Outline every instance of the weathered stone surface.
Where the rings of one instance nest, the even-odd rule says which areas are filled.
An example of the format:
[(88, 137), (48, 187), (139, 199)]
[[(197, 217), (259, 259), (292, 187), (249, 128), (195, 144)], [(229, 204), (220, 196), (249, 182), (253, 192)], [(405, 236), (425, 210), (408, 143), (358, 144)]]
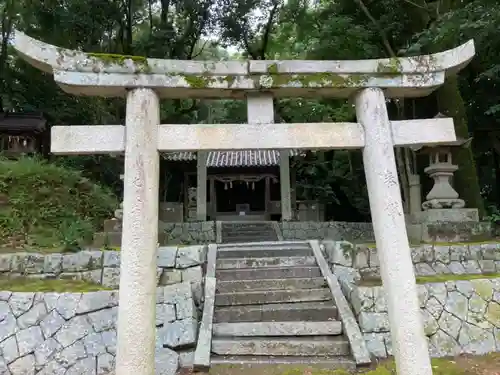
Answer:
[(119, 285), (120, 269), (118, 268), (111, 268), (107, 267), (103, 269), (102, 274), (102, 285), (111, 288), (118, 287)]
[(92, 332), (92, 326), (90, 325), (86, 316), (77, 316), (69, 321), (63, 325), (59, 331), (55, 334), (55, 338), (65, 349), (77, 341), (80, 340), (91, 332)]
[(80, 315), (116, 306), (118, 305), (118, 293), (113, 291), (100, 291), (98, 292), (91, 292), (82, 294), (81, 298), (76, 309), (76, 313)]
[(175, 303), (176, 318), (179, 320), (191, 318), (193, 318), (197, 319), (198, 315), (196, 306), (193, 298), (187, 298), (189, 299), (182, 300)]
[(47, 314), (47, 310), (45, 305), (42, 301), (34, 305), (31, 309), (22, 315), (18, 317), (17, 322), (20, 329), (24, 329), (34, 325), (38, 325), (41, 321)]
[(121, 256), (120, 252), (116, 251), (104, 251), (103, 254), (103, 267), (118, 268), (120, 267), (121, 257)]
[(77, 253), (71, 254), (66, 254), (63, 256), (62, 267), (64, 271), (69, 272), (73, 272), (89, 270), (100, 268), (102, 267), (102, 261), (103, 253), (100, 251), (82, 251)]
[(159, 285), (168, 285), (177, 284), (182, 282), (182, 273), (186, 270), (170, 269), (168, 270), (164, 270), (160, 278)]
[(366, 342), (367, 347), (370, 353), (376, 357), (383, 358), (387, 357), (387, 353), (386, 346), (384, 340), (384, 336), (380, 334), (372, 333), (367, 333), (363, 335)]
[(42, 330), (44, 337), (47, 338), (51, 337), (62, 327), (65, 322), (64, 318), (55, 310), (53, 310), (40, 322), (40, 326)]
[(39, 326), (33, 326), (26, 329), (20, 331), (16, 333), (16, 339), (18, 344), (19, 354), (21, 357), (29, 353), (32, 353), (37, 346), (41, 344), (44, 340), (41, 330)]
[(0, 322), (0, 342), (9, 337), (13, 335), (18, 329), (15, 318), (12, 314), (8, 314), (4, 316), (4, 317)]
[(155, 357), (155, 375), (175, 375), (179, 365), (179, 355), (175, 352), (167, 348), (161, 348), (156, 350)]
[(87, 317), (95, 332), (107, 331), (115, 328), (117, 319), (118, 310), (116, 306), (112, 308), (98, 311), (88, 314)]
[(96, 375), (96, 359), (91, 357), (87, 357), (89, 358), (84, 358), (79, 360), (69, 368), (65, 374), (66, 375)]
[(37, 367), (43, 367), (55, 357), (56, 353), (62, 350), (62, 346), (53, 338), (49, 338), (36, 348), (34, 353), (35, 357), (35, 363)]
[(176, 261), (176, 268), (186, 268), (199, 265), (205, 261), (207, 248), (204, 246), (197, 245), (195, 246), (180, 247), (177, 252)]
[[(429, 338), (429, 348), (432, 356), (452, 356), (463, 353), (482, 354), (498, 350), (500, 339), (499, 333), (500, 321), (500, 279), (476, 279), (470, 280), (448, 281), (444, 283), (433, 283), (418, 286), (419, 300), (426, 334)], [(387, 319), (385, 301), (379, 296), (383, 296), (382, 287), (365, 287), (355, 286), (350, 288), (349, 298), (357, 315), (360, 327), (363, 333), (370, 352), (377, 357), (383, 357), (393, 354), (390, 346), (389, 325)]]
[(49, 254), (45, 256), (44, 263), (43, 272), (47, 274), (60, 274), (62, 271), (62, 265), (63, 255), (61, 254)]
[(97, 375), (107, 375), (111, 373), (114, 369), (115, 363), (115, 357), (108, 353), (104, 353), (106, 354), (99, 355), (97, 359)]
[(172, 285), (166, 286), (164, 289), (164, 299), (165, 303), (174, 304), (180, 301), (192, 298), (193, 295), (192, 291), (192, 287), (190, 282), (183, 282), (183, 283)]
[[(0, 300), (0, 364), (9, 371), (6, 375), (19, 374), (63, 375), (72, 374), (108, 375), (114, 372), (116, 349), (117, 291), (102, 291), (89, 293), (36, 293), (1, 293), (4, 300)], [(167, 291), (163, 288), (157, 288), (157, 325), (164, 333), (158, 336), (156, 358), (156, 374), (174, 375), (179, 365), (179, 354), (162, 346), (168, 331), (174, 346), (183, 348), (192, 353), (195, 344), (198, 326), (195, 318), (198, 311), (193, 298), (192, 286), (189, 282)], [(17, 322), (10, 305), (12, 295), (12, 303), (18, 316)], [(176, 320), (176, 305), (179, 317), (189, 317), (189, 319)], [(165, 296), (173, 302), (165, 303)]]
[(30, 253), (18, 253), (13, 257), (12, 264), (12, 272), (23, 274), (39, 274), (43, 272), (45, 259), (42, 254)]
[(200, 266), (196, 266), (188, 268), (182, 270), (182, 280), (185, 282), (197, 283), (201, 283), (203, 279), (203, 274), (202, 267)]
[(285, 221), (277, 224), (279, 224), (284, 240), (306, 240), (315, 239), (322, 240), (326, 239), (337, 240), (361, 241), (368, 242), (374, 242), (374, 238), (373, 229), (371, 223), (359, 223), (337, 222), (307, 222)]
[(178, 248), (177, 246), (164, 246), (166, 247), (161, 247), (158, 249), (157, 264), (158, 267), (167, 268), (173, 268), (175, 267)]
[(188, 351), (183, 351), (179, 353), (179, 367), (182, 368), (191, 368), (193, 365), (195, 352), (192, 350), (186, 350)]
[(216, 243), (215, 222), (210, 221), (208, 222), (176, 223), (162, 223), (161, 231), (165, 234), (167, 241), (166, 245), (178, 245), (180, 244), (191, 245), (212, 243)]
[(178, 348), (182, 348), (190, 345), (194, 345), (197, 339), (198, 323), (195, 319), (190, 318), (176, 321), (175, 322), (169, 323), (166, 326), (164, 341), (164, 345), (168, 347), (173, 349)]
[(9, 369), (12, 374), (21, 375), (35, 375), (35, 360), (34, 355), (30, 354), (20, 358), (16, 360), (8, 366)]
[(361, 312), (358, 317), (359, 324), (362, 332), (366, 333), (387, 332), (389, 331), (389, 322), (387, 313), (375, 313)]
[(8, 338), (0, 343), (0, 354), (3, 358), (6, 363), (8, 364), (12, 362), (18, 358), (19, 356), (19, 351), (16, 339), (14, 335)]
[(55, 310), (66, 320), (68, 320), (75, 316), (78, 306), (82, 296), (80, 293), (64, 293), (59, 296), (55, 305)]
[(20, 316), (26, 312), (32, 307), (35, 295), (35, 293), (13, 293), (10, 298), (9, 301), (10, 308), (12, 312), (16, 318)]

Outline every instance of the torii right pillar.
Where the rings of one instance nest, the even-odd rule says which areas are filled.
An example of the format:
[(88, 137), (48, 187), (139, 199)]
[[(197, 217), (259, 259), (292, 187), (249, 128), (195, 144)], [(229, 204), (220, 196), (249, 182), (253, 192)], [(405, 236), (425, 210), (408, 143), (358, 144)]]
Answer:
[(416, 283), (407, 232), (395, 157), (392, 132), (383, 91), (378, 88), (367, 88), (358, 93), (355, 99), (357, 119), (364, 129), (365, 139), (365, 146), (363, 150), (363, 158), (373, 226), (376, 241), (382, 279), (388, 306), (393, 346), (395, 353), (398, 375), (432, 375), (427, 339), (424, 334), (423, 324), (418, 303)]

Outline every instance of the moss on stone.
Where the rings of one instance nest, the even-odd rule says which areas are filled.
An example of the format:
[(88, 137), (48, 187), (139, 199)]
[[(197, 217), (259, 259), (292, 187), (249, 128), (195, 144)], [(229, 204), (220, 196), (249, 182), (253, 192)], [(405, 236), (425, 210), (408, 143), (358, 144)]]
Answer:
[(88, 53), (88, 57), (89, 56), (97, 60), (102, 62), (107, 65), (115, 65), (124, 66), (127, 60), (131, 60), (137, 68), (135, 73), (149, 73), (151, 70), (147, 58), (142, 56), (124, 55), (117, 54), (95, 53)]
[(418, 276), (416, 279), (418, 284), (433, 283), (437, 283), (449, 281), (468, 281), (484, 279), (489, 279), (500, 278), (500, 273), (493, 273), (489, 274), (447, 274), (428, 276)]
[[(342, 369), (330, 369), (322, 368), (312, 365), (267, 365), (259, 366), (258, 369), (254, 368), (245, 368), (241, 365), (225, 364), (215, 365), (211, 367), (210, 374), (217, 375), (302, 375), (306, 374), (311, 375), (350, 375), (354, 374), (373, 375), (394, 375), (396, 372), (396, 367), (393, 360), (386, 360), (369, 369), (361, 368), (353, 372)], [(445, 358), (432, 358), (433, 375), (465, 375), (472, 374), (467, 368), (460, 364), (455, 359)], [(478, 357), (478, 362), (484, 358), (484, 361), (492, 361), (484, 357)], [(479, 367), (474, 366), (476, 371)]]
[(486, 318), (489, 322), (497, 327), (500, 326), (500, 304), (496, 302), (493, 301), (488, 304), (486, 311)]
[(226, 82), (227, 82), (229, 88), (230, 87), (231, 87), (235, 81), (236, 80), (236, 76), (232, 75), (228, 75), (221, 78), (221, 81)]
[(336, 87), (340, 88), (349, 87), (357, 87), (367, 81), (368, 76), (362, 74), (344, 75), (333, 73), (314, 73), (310, 74), (270, 74), (269, 76), (272, 80), (272, 86), (286, 86), (292, 83), (300, 83), (301, 87), (307, 88), (308, 87)]
[(42, 279), (38, 279), (25, 277), (0, 277), (0, 291), (23, 292), (59, 292), (57, 293), (72, 292), (78, 293), (85, 292), (89, 292), (103, 290), (110, 290), (110, 289), (98, 284), (77, 280)]
[[(498, 240), (488, 239), (489, 240), (475, 241), (470, 241), (464, 242), (466, 241), (456, 242), (430, 242), (414, 243), (410, 244), (410, 247), (414, 248), (419, 247), (424, 245), (443, 246), (457, 246), (474, 245), (491, 244), (495, 244), (500, 243), (500, 241)], [(363, 246), (365, 246), (369, 248), (376, 248), (376, 243), (363, 243), (358, 245)]]
[(482, 299), (486, 300), (490, 300), (492, 297), (494, 291), (491, 282), (487, 281), (484, 278), (480, 279), (470, 280), (476, 292)]
[(390, 59), (388, 63), (385, 64), (380, 62), (377, 67), (377, 72), (380, 73), (389, 74), (389, 76), (400, 75), (402, 71), (402, 65), (400, 59), (395, 57)]
[(185, 80), (191, 88), (205, 88), (210, 87), (211, 84), (217, 80), (212, 76), (208, 76), (210, 75), (202, 74), (204, 75), (181, 75)]
[[(485, 273), (486, 274), (446, 274), (427, 276), (416, 276), (416, 284), (441, 283), (449, 281), (468, 281), (484, 279), (493, 279), (500, 278), (500, 273), (493, 273), (489, 274)], [(378, 277), (368, 277), (361, 280), (358, 284), (360, 286), (370, 286), (370, 287), (382, 285), (382, 280)]]
[(278, 67), (277, 63), (274, 63), (270, 65), (267, 68), (267, 72), (270, 74), (278, 74)]

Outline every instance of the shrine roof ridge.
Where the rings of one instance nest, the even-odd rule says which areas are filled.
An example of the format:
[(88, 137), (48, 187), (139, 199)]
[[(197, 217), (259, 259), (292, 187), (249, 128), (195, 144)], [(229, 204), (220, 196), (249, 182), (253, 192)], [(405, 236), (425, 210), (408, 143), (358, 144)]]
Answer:
[(25, 60), (42, 71), (53, 74), (55, 79), (65, 91), (76, 94), (108, 96), (122, 96), (125, 92), (124, 88), (147, 87), (156, 89), (162, 97), (221, 97), (244, 95), (250, 91), (270, 91), (279, 96), (308, 96), (313, 90), (315, 95), (349, 97), (354, 89), (366, 87), (379, 87), (387, 89), (389, 96), (425, 96), (443, 83), (446, 74), (459, 72), (473, 58), (475, 51), (473, 40), (451, 50), (429, 55), (383, 59), (353, 60), (247, 60), (216, 61), (171, 60), (112, 54), (88, 53), (56, 47), (33, 38), (19, 31), (14, 31), (12, 45)]

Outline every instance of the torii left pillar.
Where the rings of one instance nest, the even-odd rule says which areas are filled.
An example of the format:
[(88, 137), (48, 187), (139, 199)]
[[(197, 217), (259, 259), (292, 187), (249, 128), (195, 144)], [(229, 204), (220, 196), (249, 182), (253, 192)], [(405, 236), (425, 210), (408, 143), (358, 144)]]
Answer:
[(122, 242), (119, 297), (118, 329), (116, 368), (116, 375), (153, 375), (155, 371), (155, 324), (156, 282), (156, 262), (158, 239), (159, 154), (158, 149), (159, 98), (152, 89), (138, 88), (128, 92), (126, 113), (124, 193)]

